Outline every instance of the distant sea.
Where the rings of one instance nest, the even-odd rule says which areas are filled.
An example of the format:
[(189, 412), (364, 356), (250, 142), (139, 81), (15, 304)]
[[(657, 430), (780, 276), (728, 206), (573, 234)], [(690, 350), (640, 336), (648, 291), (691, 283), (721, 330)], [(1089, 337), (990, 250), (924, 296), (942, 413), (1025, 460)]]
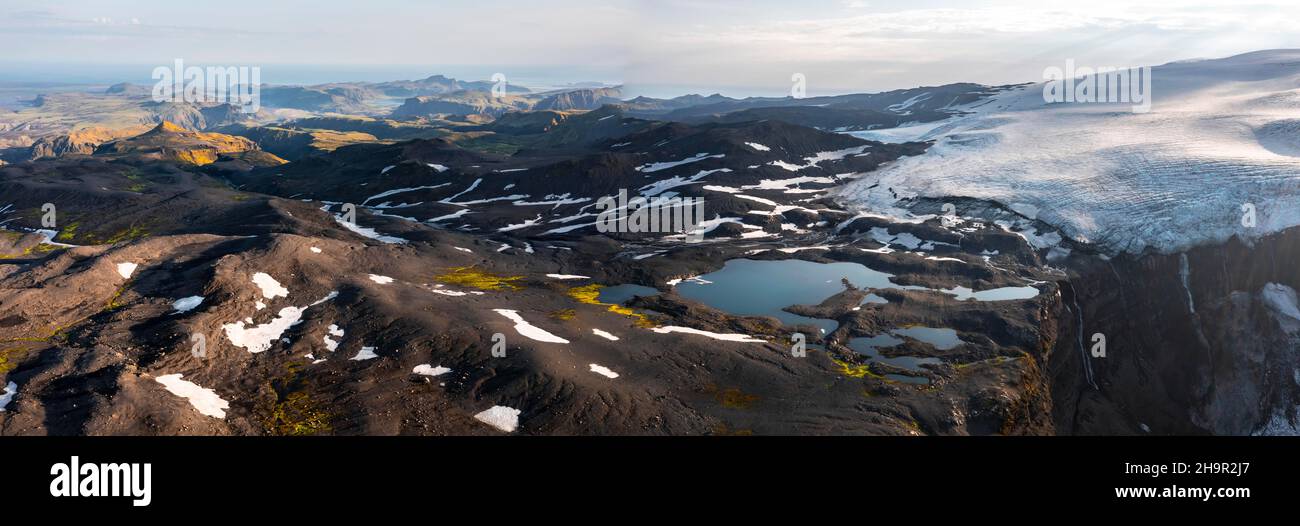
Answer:
[[(622, 71), (595, 68), (553, 67), (534, 65), (371, 65), (247, 64), (260, 67), (263, 83), (285, 85), (310, 85), (341, 82), (375, 82), (422, 79), (437, 74), (468, 81), (490, 80), (494, 73), (504, 73), (509, 83), (541, 91), (579, 86), (584, 87), (596, 83), (607, 86), (623, 85)], [(89, 87), (93, 92), (121, 81), (148, 86), (156, 82), (150, 77), (154, 68), (171, 64), (81, 64), (67, 63), (51, 64), (0, 61), (0, 90), (7, 88), (46, 89), (72, 86)], [(640, 96), (668, 98), (689, 94), (710, 95), (718, 92), (731, 97), (789, 97), (789, 88), (784, 85), (768, 86), (721, 86), (666, 84), (638, 82), (624, 85), (624, 99)], [(187, 63), (186, 66), (241, 66), (246, 64)], [(808, 96), (832, 95), (840, 92), (823, 93), (809, 90)]]
[[(257, 66), (261, 68), (261, 79), (263, 83), (305, 85), (339, 82), (377, 82), (397, 80), (415, 80), (438, 74), (462, 80), (489, 80), (495, 72), (506, 74), (507, 82), (540, 90), (568, 87), (575, 83), (600, 83), (606, 85), (620, 85), (621, 79), (618, 71), (604, 71), (597, 68), (553, 67), (534, 65), (355, 65), (261, 64), (215, 64), (186, 62), (185, 66)], [(153, 68), (172, 64), (97, 64), (8, 62), (0, 61), (0, 84), (15, 85), (109, 85), (122, 82), (151, 86), (155, 81), (151, 77)]]

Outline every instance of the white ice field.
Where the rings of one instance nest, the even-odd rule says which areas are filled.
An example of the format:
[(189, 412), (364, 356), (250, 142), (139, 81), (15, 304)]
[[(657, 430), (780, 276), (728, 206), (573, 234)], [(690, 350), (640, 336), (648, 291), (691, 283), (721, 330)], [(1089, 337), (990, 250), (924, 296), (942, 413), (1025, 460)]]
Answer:
[[(936, 145), (920, 157), (904, 158), (843, 188), (842, 197), (867, 211), (907, 214), (896, 205), (899, 198), (961, 196), (991, 199), (1060, 228), (1064, 234), (1111, 252), (1153, 250), (1173, 253), (1201, 243), (1222, 241), (1235, 234), (1256, 237), (1300, 224), (1300, 49), (1252, 53), (1223, 59), (1178, 62), (1152, 68), (1152, 107), (1148, 113), (1134, 113), (1128, 103), (1044, 103), (1042, 83), (1006, 91), (967, 108), (970, 113), (936, 124), (852, 133), (863, 138), (896, 142), (903, 140), (936, 140)], [(1244, 205), (1254, 206), (1256, 227), (1243, 225)]]

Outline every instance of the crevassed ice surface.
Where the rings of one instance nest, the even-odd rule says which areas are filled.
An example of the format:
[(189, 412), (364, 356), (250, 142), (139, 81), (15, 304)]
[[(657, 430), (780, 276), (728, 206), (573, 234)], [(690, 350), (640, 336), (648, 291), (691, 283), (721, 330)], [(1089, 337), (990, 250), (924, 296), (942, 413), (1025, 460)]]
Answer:
[[(1042, 83), (1010, 90), (970, 107), (970, 113), (936, 125), (916, 126), (914, 136), (878, 135), (888, 130), (853, 133), (864, 138), (895, 140), (936, 140), (929, 152), (899, 161), (845, 187), (840, 196), (855, 207), (876, 212), (906, 214), (895, 205), (899, 198), (961, 196), (994, 200), (1060, 228), (1064, 234), (1111, 252), (1139, 252), (1148, 248), (1173, 253), (1201, 243), (1222, 241), (1236, 234), (1255, 237), (1300, 224), (1300, 50), (1258, 52), (1224, 59), (1179, 62), (1153, 68), (1152, 109), (1147, 113), (1132, 113), (1130, 104), (1069, 103), (1045, 104)], [(1244, 204), (1255, 206), (1257, 225), (1251, 229), (1242, 224)]]

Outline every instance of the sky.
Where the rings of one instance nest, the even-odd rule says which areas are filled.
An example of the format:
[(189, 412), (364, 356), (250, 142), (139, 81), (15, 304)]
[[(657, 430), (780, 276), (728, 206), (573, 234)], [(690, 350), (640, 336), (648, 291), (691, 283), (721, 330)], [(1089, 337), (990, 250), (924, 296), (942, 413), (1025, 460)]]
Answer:
[(1063, 67), (1066, 59), (1092, 66), (1152, 65), (1183, 59), (1220, 57), (1261, 49), (1300, 48), (1300, 1), (1149, 0), (1028, 1), (886, 0), (494, 0), (452, 1), (228, 0), (212, 3), (141, 0), (0, 0), (0, 81), (147, 80), (152, 68), (182, 58), (190, 65), (261, 66), (265, 82), (286, 83), (414, 78), (436, 73), (481, 80), (498, 71), (521, 84), (572, 81), (626, 82), (630, 92), (664, 96), (693, 92), (736, 95), (788, 95), (794, 73), (804, 76), (808, 94), (864, 92), (964, 81), (994, 84), (1040, 81), (1044, 67)]

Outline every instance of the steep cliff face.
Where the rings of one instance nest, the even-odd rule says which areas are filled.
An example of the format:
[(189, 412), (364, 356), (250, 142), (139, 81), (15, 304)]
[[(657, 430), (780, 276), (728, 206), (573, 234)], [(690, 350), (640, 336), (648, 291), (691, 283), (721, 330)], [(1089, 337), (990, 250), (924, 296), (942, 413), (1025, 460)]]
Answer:
[(261, 127), (243, 128), (232, 127), (228, 129), (231, 135), (239, 136), (253, 140), (264, 150), (286, 160), (296, 160), (309, 155), (335, 150), (339, 147), (350, 144), (376, 142), (377, 138), (371, 134), (359, 132), (339, 132), (331, 130), (312, 130), (294, 129), (275, 126), (259, 126)]
[(51, 158), (71, 154), (91, 155), (99, 145), (121, 138), (133, 136), (147, 131), (149, 127), (145, 125), (139, 125), (120, 129), (114, 129), (91, 127), (74, 130), (66, 134), (43, 137), (35, 141), (31, 146), (29, 152), (29, 159)]
[(34, 142), (30, 147), (29, 154), (29, 159), (38, 159), (52, 157), (57, 157), (67, 154), (79, 154), (88, 155), (93, 153), (95, 148), (102, 142), (91, 140), (86, 140), (74, 134), (69, 134), (49, 137), (44, 137)]
[(598, 89), (586, 89), (563, 92), (545, 98), (538, 102), (534, 109), (541, 110), (594, 110), (606, 104), (621, 104), (621, 88), (600, 88)]
[(471, 91), (461, 91), (445, 95), (413, 97), (408, 99), (391, 113), (393, 119), (404, 119), (445, 115), (474, 115), (481, 114), (496, 117), (510, 111), (519, 111), (531, 109), (532, 101), (523, 97), (512, 95), (496, 97), (489, 92)]
[[(1235, 238), (1222, 245), (1201, 247), (1179, 254), (1114, 258), (1079, 257), (1071, 261), (1070, 283), (1062, 287), (1065, 310), (1050, 370), (1057, 432), (1064, 434), (1247, 434), (1259, 432), (1296, 433), (1292, 420), (1300, 394), (1296, 371), (1300, 361), (1300, 315), (1295, 306), (1295, 289), (1300, 288), (1300, 230), (1292, 229), (1247, 244)], [(1098, 333), (1105, 338), (1105, 357), (1091, 357)]]
[(106, 143), (96, 148), (94, 153), (106, 155), (138, 154), (196, 165), (203, 165), (213, 163), (222, 155), (261, 150), (257, 143), (245, 138), (216, 133), (194, 132), (164, 120), (151, 130), (143, 134)]

